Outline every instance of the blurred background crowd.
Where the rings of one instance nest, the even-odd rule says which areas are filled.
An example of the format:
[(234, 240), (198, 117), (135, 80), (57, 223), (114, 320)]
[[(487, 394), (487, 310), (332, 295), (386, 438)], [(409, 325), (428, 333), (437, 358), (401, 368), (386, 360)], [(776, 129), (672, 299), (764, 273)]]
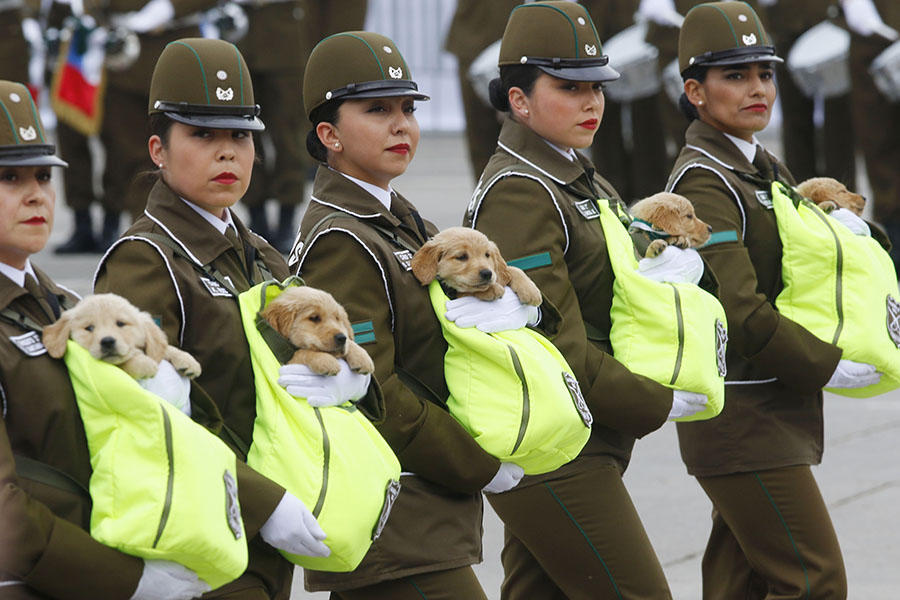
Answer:
[[(65, 203), (73, 212), (72, 228), (55, 253), (102, 253), (141, 210), (150, 183), (139, 175), (153, 168), (146, 149), (147, 95), (154, 62), (167, 42), (189, 36), (221, 37), (237, 43), (248, 63), (267, 130), (256, 140), (259, 158), (245, 202), (250, 227), (286, 254), (291, 246), (313, 168), (302, 141), (309, 126), (301, 110), (300, 89), (307, 56), (319, 39), (338, 31), (369, 29), (389, 35), (416, 61), (409, 65), (421, 88), (433, 97), (418, 113), (423, 132), (464, 132), (472, 174), (480, 173), (494, 149), (501, 121), (486, 99), (486, 83), (494, 74), (499, 41), (510, 11), (519, 0), (0, 0), (0, 79), (27, 82), (55, 136), (59, 154), (70, 163), (63, 187)], [(900, 246), (900, 59), (900, 3), (896, 0), (750, 0), (787, 62), (777, 68), (780, 108), (772, 126), (797, 180), (827, 175), (868, 196), (871, 217), (885, 227), (895, 246)], [(675, 64), (679, 24), (696, 0), (583, 0), (596, 25), (611, 63), (624, 76), (606, 87), (606, 112), (590, 153), (597, 168), (629, 202), (663, 189), (687, 124), (675, 105), (682, 86)]]

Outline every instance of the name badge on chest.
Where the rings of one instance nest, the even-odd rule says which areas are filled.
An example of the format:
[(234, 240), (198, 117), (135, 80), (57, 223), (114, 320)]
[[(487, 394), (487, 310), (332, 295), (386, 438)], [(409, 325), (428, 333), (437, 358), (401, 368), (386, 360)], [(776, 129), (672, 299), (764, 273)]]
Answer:
[(600, 214), (598, 207), (593, 200), (587, 199), (576, 203), (574, 205), (583, 218), (587, 220), (595, 219), (599, 218)]
[(756, 190), (755, 195), (757, 200), (761, 205), (767, 209), (773, 209), (773, 203), (770, 194), (767, 190)]
[(393, 253), (395, 257), (403, 268), (407, 271), (409, 271), (412, 269), (411, 262), (413, 254), (408, 250), (400, 250)]
[(204, 277), (200, 277), (200, 281), (206, 288), (213, 297), (232, 297), (232, 293), (224, 286), (214, 279)]
[(29, 331), (27, 333), (15, 336), (10, 336), (9, 340), (27, 356), (35, 357), (45, 354), (47, 351), (43, 344), (40, 336), (37, 332)]

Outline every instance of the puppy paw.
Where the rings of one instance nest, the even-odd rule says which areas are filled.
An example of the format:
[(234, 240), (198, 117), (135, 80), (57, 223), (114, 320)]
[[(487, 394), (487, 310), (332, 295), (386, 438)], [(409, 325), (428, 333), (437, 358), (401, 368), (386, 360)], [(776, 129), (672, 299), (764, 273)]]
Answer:
[(344, 358), (349, 366), (354, 372), (362, 374), (370, 374), (374, 372), (374, 364), (368, 353), (357, 344), (352, 341), (348, 343), (348, 349)]
[(509, 267), (510, 279), (509, 287), (516, 293), (521, 303), (533, 306), (539, 306), (542, 302), (542, 298), (540, 290), (528, 276), (522, 270), (515, 267)]
[(471, 293), (472, 296), (484, 301), (493, 301), (498, 299), (504, 295), (505, 287), (497, 283), (492, 283), (487, 289)]
[(340, 370), (340, 364), (338, 360), (335, 356), (324, 352), (302, 349), (296, 351), (288, 363), (295, 364), (304, 364), (314, 372), (321, 375), (336, 375)]
[(193, 379), (200, 375), (202, 371), (200, 364), (188, 353), (173, 346), (168, 346), (163, 357), (171, 363), (178, 373), (187, 377)]
[(120, 364), (120, 367), (131, 376), (136, 379), (142, 379), (155, 376), (158, 370), (158, 363), (154, 361), (148, 356), (141, 354), (130, 359)]
[(645, 254), (645, 258), (653, 258), (661, 254), (668, 244), (665, 240), (660, 239), (656, 239), (651, 242), (647, 248)]
[(826, 200), (818, 203), (817, 205), (822, 211), (828, 214), (839, 208), (839, 206), (837, 202), (830, 200)]

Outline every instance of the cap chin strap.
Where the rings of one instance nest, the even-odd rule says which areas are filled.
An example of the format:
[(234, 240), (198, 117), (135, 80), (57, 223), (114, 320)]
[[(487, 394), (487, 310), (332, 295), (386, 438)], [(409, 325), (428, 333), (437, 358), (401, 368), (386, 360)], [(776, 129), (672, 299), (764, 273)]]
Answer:
[(154, 104), (154, 109), (163, 112), (170, 112), (189, 115), (208, 116), (236, 116), (243, 117), (250, 119), (259, 115), (261, 110), (259, 105), (239, 105), (233, 106), (194, 104), (183, 102), (156, 101)]
[(717, 51), (708, 51), (693, 57), (690, 62), (690, 66), (700, 66), (717, 62), (722, 60), (745, 57), (756, 56), (775, 56), (775, 50), (774, 46), (764, 46), (757, 45), (745, 47), (728, 49)]
[(556, 69), (577, 68), (586, 68), (604, 66), (608, 65), (609, 59), (608, 55), (604, 55), (594, 58), (562, 58), (556, 57), (552, 58), (523, 56), (520, 60), (521, 64), (555, 68)]
[(365, 82), (351, 83), (343, 87), (328, 91), (325, 95), (325, 100), (333, 100), (355, 95), (361, 93), (383, 89), (390, 89), (405, 88), (414, 91), (418, 91), (417, 85), (414, 81), (399, 79), (397, 80), (377, 80)]

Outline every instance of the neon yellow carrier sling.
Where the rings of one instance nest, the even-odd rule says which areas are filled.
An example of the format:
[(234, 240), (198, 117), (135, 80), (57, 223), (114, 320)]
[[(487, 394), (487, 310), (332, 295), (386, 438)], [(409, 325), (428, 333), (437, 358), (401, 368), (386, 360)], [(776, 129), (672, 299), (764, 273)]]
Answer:
[(640, 274), (632, 240), (626, 229), (606, 199), (597, 199), (600, 217), (614, 274), (610, 340), (615, 358), (634, 372), (648, 377), (670, 388), (706, 394), (708, 401), (707, 408), (696, 414), (675, 419), (680, 422), (704, 420), (717, 416), (724, 407), (725, 348), (727, 341), (727, 322), (725, 312), (717, 298), (696, 285), (688, 283), (663, 283), (652, 280)]
[(450, 412), (487, 452), (503, 461), (516, 463), (529, 475), (553, 471), (577, 456), (589, 438), (592, 417), (582, 396), (576, 378), (563, 357), (553, 344), (538, 332), (525, 328), (488, 334), (473, 328), (461, 328), (445, 318), (447, 297), (438, 281), (433, 281), (429, 288), (430, 298), (448, 346), (444, 359), (444, 372), (450, 395), (447, 402)]
[(891, 258), (876, 240), (868, 236), (856, 235), (837, 220), (828, 216), (813, 203), (779, 182), (773, 182), (772, 187), (773, 207), (783, 248), (782, 267), (783, 289), (776, 298), (775, 305), (781, 314), (800, 324), (822, 340), (839, 346), (843, 351), (843, 358), (874, 365), (882, 374), (880, 382), (863, 388), (825, 388), (832, 393), (854, 397), (870, 397), (900, 387), (900, 297), (895, 269)]
[(219, 438), (159, 397), (141, 387), (133, 378), (118, 367), (94, 358), (81, 346), (69, 339), (65, 359), (85, 430), (92, 468), (89, 489), (92, 501), (91, 535), (100, 542), (126, 553), (146, 559), (159, 559), (177, 562), (192, 570), (214, 590), (239, 577), (246, 569), (248, 558), (246, 539), (238, 503), (235, 455)]
[(391, 449), (367, 418), (350, 403), (341, 406), (313, 408), (303, 399), (293, 397), (277, 383), (279, 369), (282, 365), (262, 334), (260, 327), (268, 336), (277, 335), (258, 313), (288, 286), (304, 284), (299, 278), (291, 277), (281, 284), (273, 280), (261, 283), (240, 294), (239, 303), (244, 328), (249, 345), (257, 395), (257, 413), (247, 463), (259, 472), (280, 484), (308, 506), (327, 536), (324, 542), (332, 551), (328, 557), (300, 556), (282, 552), (288, 560), (303, 567), (323, 571), (351, 571), (361, 562), (372, 542), (381, 532), (399, 489), (400, 464)]

